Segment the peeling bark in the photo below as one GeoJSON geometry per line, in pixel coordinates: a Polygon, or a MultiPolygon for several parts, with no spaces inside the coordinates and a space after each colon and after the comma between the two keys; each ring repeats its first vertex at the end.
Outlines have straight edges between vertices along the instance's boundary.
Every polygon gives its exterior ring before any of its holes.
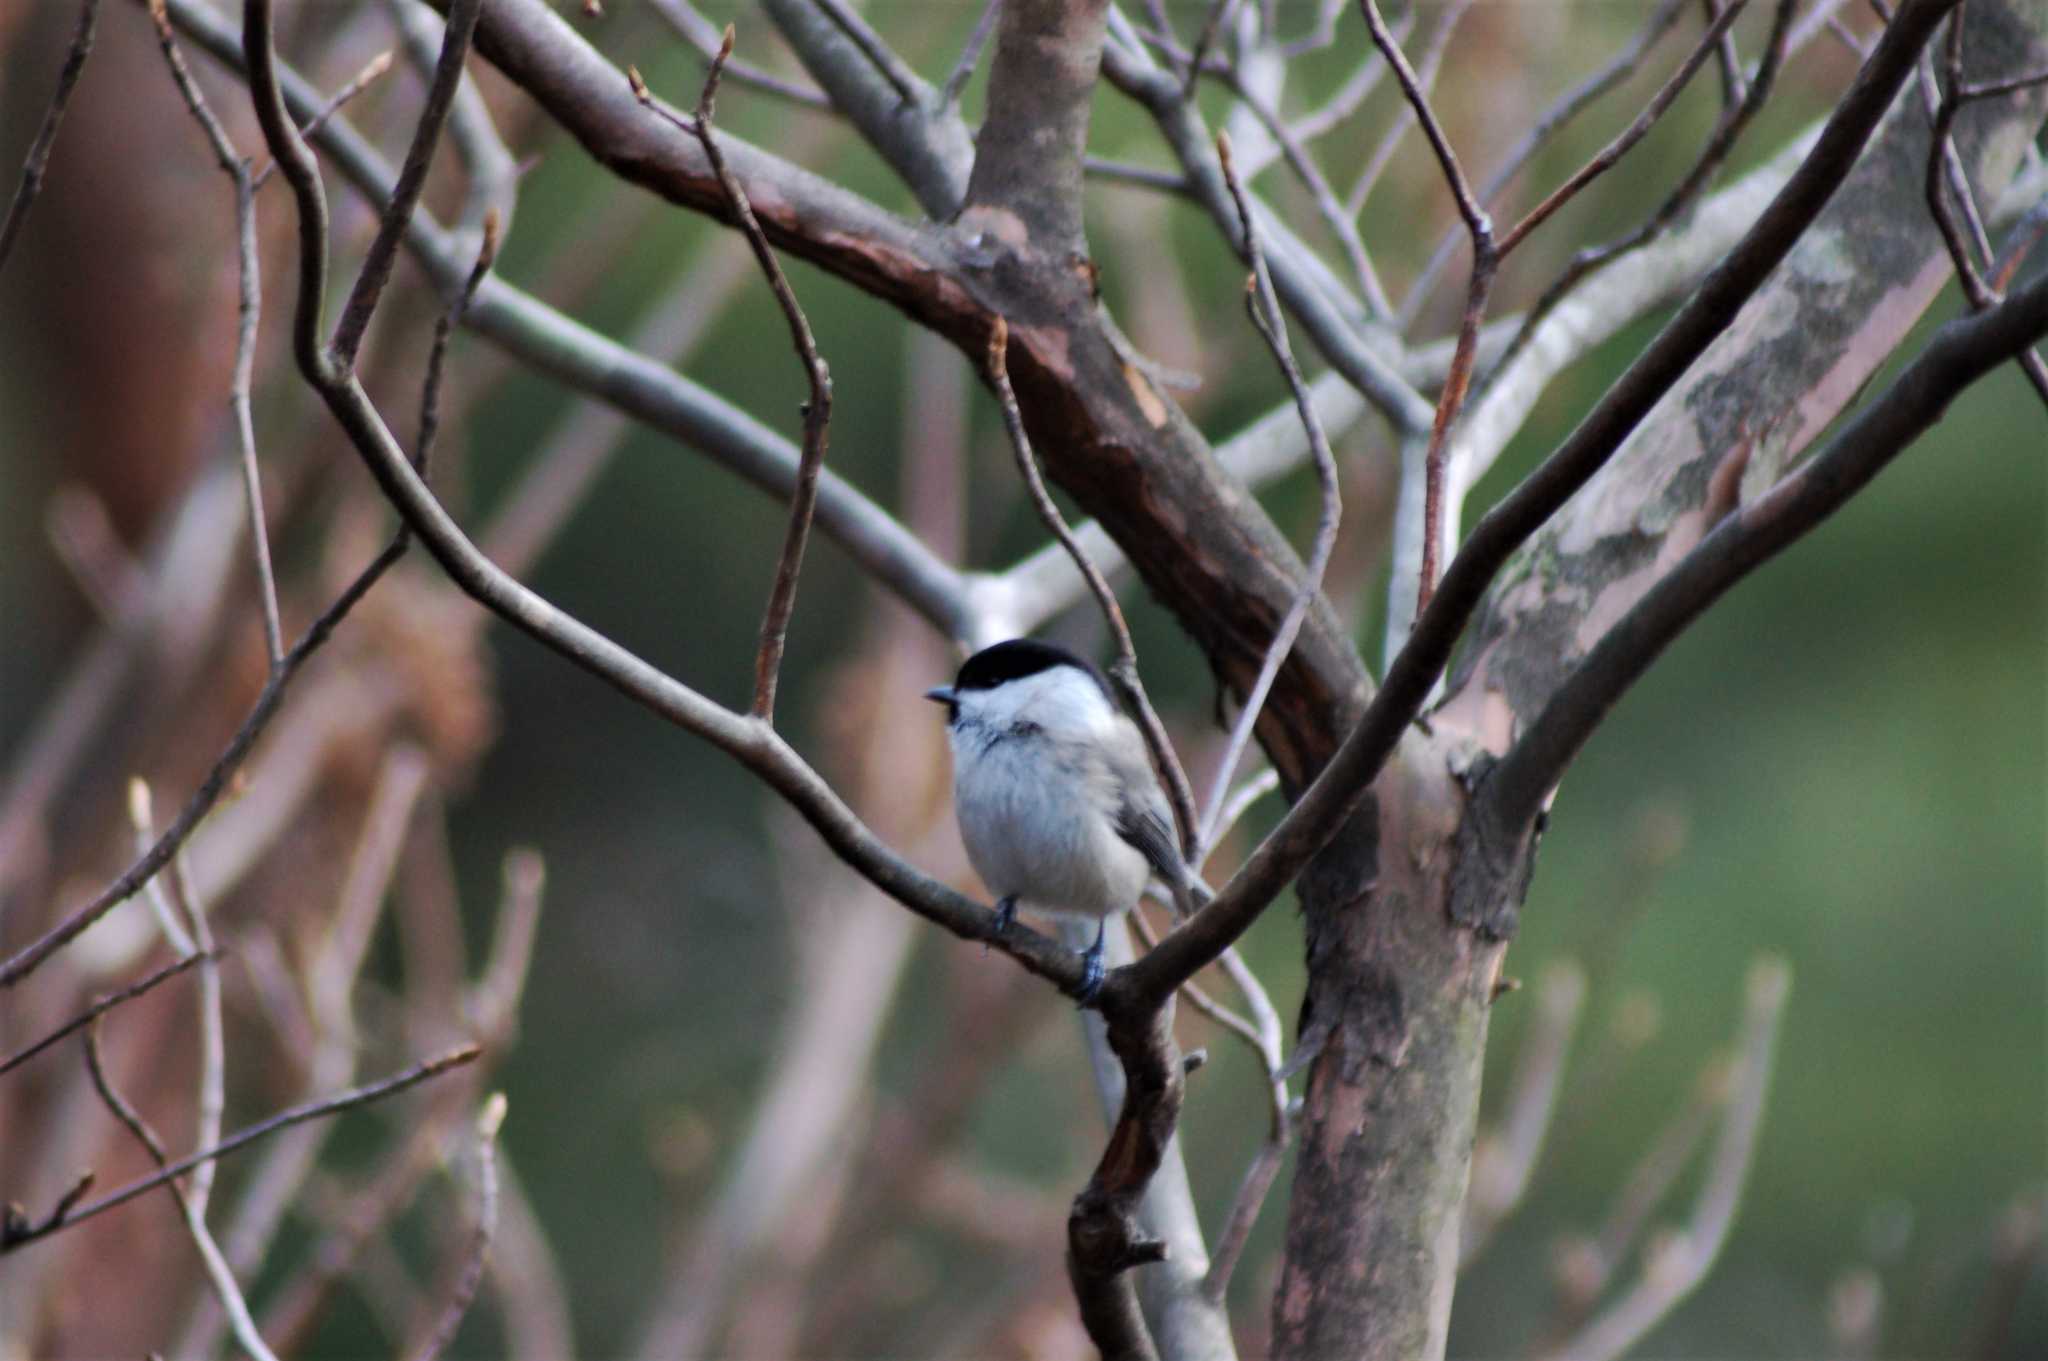
{"type": "MultiPolygon", "coordinates": [[[[1439,719],[1483,735],[1498,754],[1619,618],[1676,564],[1723,514],[1754,502],[1790,472],[1887,360],[1947,283],[1953,270],[1922,193],[1931,128],[1918,87],[1907,86],[1851,176],[1772,279],[1592,481],[1530,541],[1496,583],[1467,643],[1439,719]],[[1730,459],[1739,457],[1729,498],[1730,459]]],[[[1990,200],[2009,182],[2025,146],[2039,129],[2048,95],[2038,89],[1966,108],[1955,132],[1959,152],[1981,199],[1990,200]]],[[[1966,70],[1974,83],[2022,74],[2048,63],[2048,6],[1976,0],[1965,13],[1966,70]]]]}

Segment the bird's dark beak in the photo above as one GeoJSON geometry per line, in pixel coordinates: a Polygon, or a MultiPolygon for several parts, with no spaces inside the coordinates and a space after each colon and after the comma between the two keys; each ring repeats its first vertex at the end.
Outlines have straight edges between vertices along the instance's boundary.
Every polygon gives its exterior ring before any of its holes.
{"type": "Polygon", "coordinates": [[[952,687],[941,686],[925,691],[923,697],[929,700],[951,706],[957,703],[957,693],[952,687]]]}

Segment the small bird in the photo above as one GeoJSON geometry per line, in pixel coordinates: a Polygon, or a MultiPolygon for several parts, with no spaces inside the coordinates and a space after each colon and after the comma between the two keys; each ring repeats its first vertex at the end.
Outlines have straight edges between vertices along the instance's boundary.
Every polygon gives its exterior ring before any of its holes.
{"type": "MultiPolygon", "coordinates": [[[[1169,807],[1137,727],[1118,707],[1107,680],[1096,667],[1062,647],[1032,639],[1013,639],[988,647],[964,661],[953,685],[931,688],[924,697],[947,706],[957,822],[971,863],[997,898],[997,933],[1008,927],[1020,902],[1042,912],[1106,919],[1134,906],[1154,875],[1165,884],[1183,916],[1212,894],[1181,856],[1169,807]]],[[[1094,996],[1103,978],[1103,926],[1086,954],[1082,1001],[1094,996]]]]}

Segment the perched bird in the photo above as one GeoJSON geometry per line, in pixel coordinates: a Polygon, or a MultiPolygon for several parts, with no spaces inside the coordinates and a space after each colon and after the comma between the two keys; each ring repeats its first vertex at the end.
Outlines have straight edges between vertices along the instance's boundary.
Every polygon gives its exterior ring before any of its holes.
{"type": "MultiPolygon", "coordinates": [[[[1154,875],[1165,884],[1183,916],[1212,895],[1181,857],[1171,812],[1137,726],[1119,708],[1107,680],[1096,667],[1062,647],[1031,639],[1015,639],[988,647],[964,661],[953,684],[928,690],[925,697],[947,706],[957,820],[970,861],[997,899],[998,932],[1007,927],[1020,902],[1041,912],[1106,919],[1135,905],[1154,875]]],[[[1085,955],[1084,1001],[1100,987],[1104,936],[1102,926],[1085,955]]]]}

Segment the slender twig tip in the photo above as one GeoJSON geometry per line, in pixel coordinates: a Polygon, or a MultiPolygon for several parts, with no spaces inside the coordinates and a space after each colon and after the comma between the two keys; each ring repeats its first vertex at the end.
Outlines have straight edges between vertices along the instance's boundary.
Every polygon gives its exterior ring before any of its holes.
{"type": "Polygon", "coordinates": [[[1791,984],[1791,970],[1786,961],[1780,956],[1764,956],[1753,963],[1748,980],[1749,999],[1752,1007],[1763,1010],[1773,1010],[1782,1004],[1791,984]]]}
{"type": "Polygon", "coordinates": [[[138,775],[130,779],[127,792],[128,809],[131,825],[146,834],[154,827],[152,792],[147,782],[138,775]]]}
{"type": "Polygon", "coordinates": [[[148,0],[147,7],[151,18],[161,36],[167,39],[170,35],[171,29],[166,0],[148,0]]]}
{"type": "Polygon", "coordinates": [[[488,271],[494,262],[501,241],[502,219],[499,206],[493,205],[486,210],[482,224],[482,239],[474,272],[479,275],[488,271]]]}
{"type": "Polygon", "coordinates": [[[353,82],[358,85],[366,84],[379,78],[389,70],[394,59],[394,50],[387,48],[376,55],[364,66],[353,82]]]}
{"type": "Polygon", "coordinates": [[[1216,136],[1216,149],[1225,174],[1234,177],[1235,172],[1232,154],[1232,144],[1227,130],[1219,130],[1216,136]]]}
{"type": "Polygon", "coordinates": [[[736,35],[736,27],[734,23],[729,22],[723,32],[720,50],[715,60],[717,65],[722,66],[729,60],[734,50],[736,35]]]}
{"type": "Polygon", "coordinates": [[[638,101],[645,104],[651,103],[651,95],[646,84],[635,66],[629,64],[626,70],[627,79],[638,101]]]}
{"type": "Polygon", "coordinates": [[[508,1104],[505,1092],[499,1091],[491,1094],[482,1105],[476,1124],[476,1128],[479,1138],[489,1141],[495,1139],[507,1113],[508,1104]]]}

